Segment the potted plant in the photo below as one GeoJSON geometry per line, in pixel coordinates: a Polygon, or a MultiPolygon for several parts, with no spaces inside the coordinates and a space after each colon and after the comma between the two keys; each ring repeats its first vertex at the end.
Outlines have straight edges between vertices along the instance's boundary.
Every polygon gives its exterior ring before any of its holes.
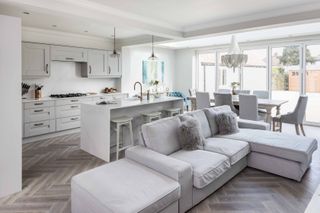
{"type": "Polygon", "coordinates": [[[236,95],[236,91],[235,90],[240,86],[240,82],[233,82],[231,83],[232,91],[232,95],[236,95]]]}

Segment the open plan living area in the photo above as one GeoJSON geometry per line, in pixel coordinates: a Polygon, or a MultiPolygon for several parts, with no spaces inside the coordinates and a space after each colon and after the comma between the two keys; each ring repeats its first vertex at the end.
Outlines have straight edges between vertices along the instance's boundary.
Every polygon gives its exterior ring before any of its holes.
{"type": "Polygon", "coordinates": [[[223,0],[161,0],[0,0],[0,213],[320,213],[320,0],[315,0],[223,0]]]}

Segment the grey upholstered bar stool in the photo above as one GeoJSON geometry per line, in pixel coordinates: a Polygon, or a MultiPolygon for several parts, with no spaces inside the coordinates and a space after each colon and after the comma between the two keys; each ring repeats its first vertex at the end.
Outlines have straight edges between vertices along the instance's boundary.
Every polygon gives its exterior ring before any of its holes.
{"type": "Polygon", "coordinates": [[[116,160],[120,159],[119,158],[119,152],[128,148],[131,146],[133,146],[134,141],[133,140],[133,135],[132,122],[133,118],[131,117],[122,117],[118,118],[115,118],[110,121],[116,125],[115,132],[116,130],[116,160]],[[124,145],[123,137],[122,138],[122,141],[120,141],[120,133],[122,133],[122,137],[123,135],[123,127],[128,127],[129,131],[129,144],[124,145]]]}
{"type": "Polygon", "coordinates": [[[164,110],[169,118],[170,117],[176,116],[180,114],[181,114],[181,108],[170,108],[172,109],[168,109],[164,110]]]}
{"type": "Polygon", "coordinates": [[[142,114],[144,118],[145,123],[149,123],[155,120],[157,120],[161,119],[161,114],[163,113],[159,112],[152,112],[148,113],[144,113],[142,114]]]}

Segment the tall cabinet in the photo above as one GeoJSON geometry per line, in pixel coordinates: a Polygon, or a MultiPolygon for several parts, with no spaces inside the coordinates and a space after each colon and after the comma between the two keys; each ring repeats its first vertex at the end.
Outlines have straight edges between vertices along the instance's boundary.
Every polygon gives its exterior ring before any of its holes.
{"type": "Polygon", "coordinates": [[[49,77],[50,75],[50,46],[45,44],[27,43],[22,43],[22,76],[25,78],[36,78],[49,77]]]}

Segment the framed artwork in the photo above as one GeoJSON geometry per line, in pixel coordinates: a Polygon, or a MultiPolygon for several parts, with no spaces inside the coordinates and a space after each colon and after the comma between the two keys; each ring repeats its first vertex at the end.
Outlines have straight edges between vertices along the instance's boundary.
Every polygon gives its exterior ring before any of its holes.
{"type": "Polygon", "coordinates": [[[159,84],[163,84],[164,82],[164,61],[150,61],[144,60],[146,61],[142,61],[142,78],[143,84],[148,85],[152,85],[155,80],[159,81],[159,84]]]}

